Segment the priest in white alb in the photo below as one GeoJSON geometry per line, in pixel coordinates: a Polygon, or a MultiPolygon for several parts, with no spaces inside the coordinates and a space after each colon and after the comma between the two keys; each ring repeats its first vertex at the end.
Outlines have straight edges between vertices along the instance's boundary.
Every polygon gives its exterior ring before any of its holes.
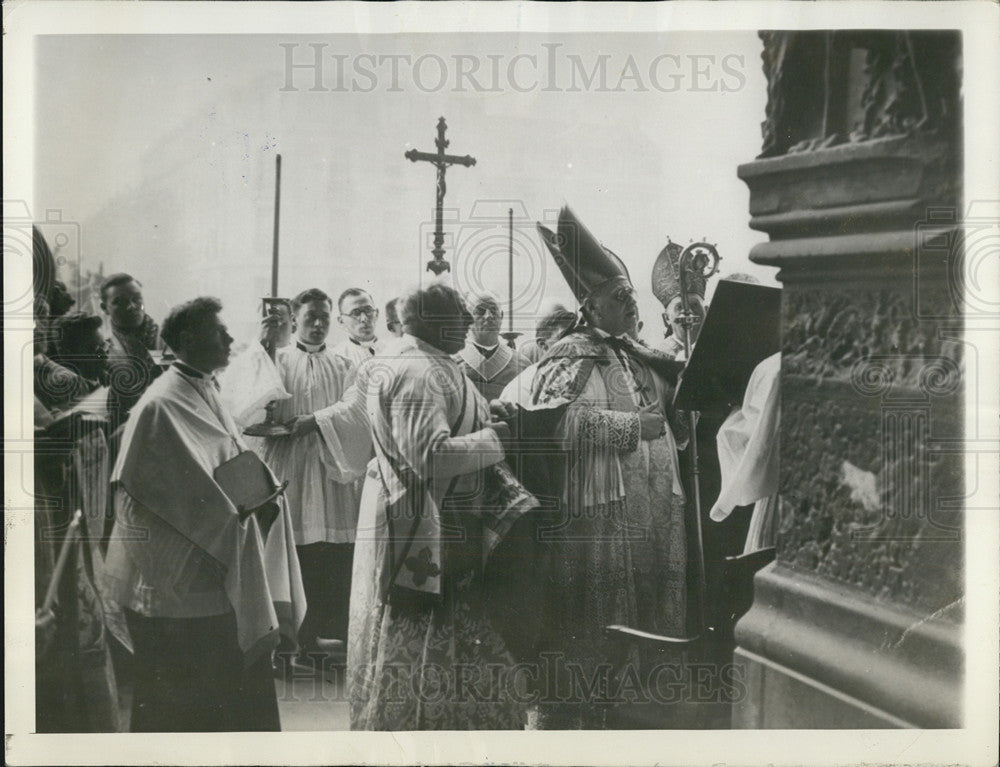
{"type": "MultiPolygon", "coordinates": [[[[288,481],[287,496],[308,605],[306,618],[299,633],[300,657],[305,660],[316,651],[342,655],[346,643],[351,569],[360,496],[359,474],[341,474],[321,460],[320,434],[296,432],[290,435],[266,436],[255,448],[279,478],[288,481]]],[[[257,415],[262,393],[277,397],[272,419],[282,424],[338,402],[353,382],[355,373],[350,361],[325,346],[334,304],[326,293],[314,287],[299,294],[291,301],[296,332],[294,343],[275,349],[273,363],[264,347],[273,345],[279,329],[275,315],[262,320],[261,344],[253,344],[235,364],[224,382],[223,391],[240,392],[240,397],[228,399],[236,420],[245,426],[257,415]]]]}

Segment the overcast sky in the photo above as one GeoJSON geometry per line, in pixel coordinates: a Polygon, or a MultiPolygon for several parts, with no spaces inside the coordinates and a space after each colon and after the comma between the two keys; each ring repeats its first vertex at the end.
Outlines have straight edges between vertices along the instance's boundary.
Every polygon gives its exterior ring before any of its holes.
{"type": "Polygon", "coordinates": [[[85,268],[132,272],[145,283],[148,311],[160,320],[171,305],[203,293],[221,297],[236,332],[250,334],[259,297],[269,291],[276,152],[282,155],[280,293],[286,296],[315,285],[334,295],[352,285],[368,287],[378,303],[425,278],[433,222],[434,168],[402,157],[407,148],[433,152],[437,118],[448,118],[449,153],[475,156],[477,166],[447,171],[447,254],[460,288],[487,288],[507,298],[506,211],[515,208],[515,318],[525,330],[545,297],[571,299],[534,230],[534,221],[550,218],[566,202],[595,234],[626,261],[638,290],[648,340],[660,337],[659,306],[650,290],[650,268],[669,237],[682,244],[705,237],[720,248],[723,275],[740,270],[775,285],[772,269],[751,265],[746,254],[765,237],[748,229],[748,194],[735,169],[758,154],[765,99],[759,39],[751,32],[562,35],[506,34],[282,36],[55,36],[38,38],[35,217],[52,208],[81,226],[80,257],[85,268]]]}

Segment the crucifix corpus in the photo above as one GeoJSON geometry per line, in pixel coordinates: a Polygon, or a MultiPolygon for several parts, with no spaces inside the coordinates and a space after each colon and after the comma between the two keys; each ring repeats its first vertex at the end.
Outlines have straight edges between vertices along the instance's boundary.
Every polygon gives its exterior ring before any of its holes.
{"type": "Polygon", "coordinates": [[[431,271],[437,276],[446,271],[450,271],[450,264],[444,259],[442,214],[444,197],[446,190],[445,175],[447,167],[455,164],[470,167],[476,164],[476,159],[468,155],[458,156],[446,154],[445,149],[451,144],[445,137],[447,125],[444,117],[440,117],[437,126],[437,137],[435,141],[438,153],[428,153],[410,149],[403,156],[413,162],[422,161],[431,162],[437,169],[436,204],[434,246],[431,251],[434,257],[427,265],[427,269],[431,271]]]}

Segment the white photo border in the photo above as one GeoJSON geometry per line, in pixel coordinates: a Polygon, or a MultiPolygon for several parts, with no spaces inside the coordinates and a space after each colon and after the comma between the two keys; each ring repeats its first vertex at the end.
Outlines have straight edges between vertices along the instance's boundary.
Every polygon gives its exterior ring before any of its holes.
{"type": "MultiPolygon", "coordinates": [[[[998,554],[998,514],[983,513],[967,518],[966,727],[961,730],[752,731],[357,733],[343,732],[193,735],[34,735],[33,588],[31,511],[29,460],[9,460],[5,450],[5,685],[6,757],[10,764],[432,764],[530,763],[535,764],[747,764],[932,763],[995,764],[997,759],[998,554]]],[[[377,35],[429,31],[611,32],[615,31],[856,28],[959,29],[963,32],[965,200],[995,201],[1000,197],[997,135],[1000,124],[996,75],[1000,68],[997,40],[998,5],[991,2],[780,2],[572,3],[491,2],[423,3],[33,2],[4,3],[4,199],[33,200],[34,36],[42,34],[218,34],[363,32],[377,35]]],[[[12,423],[30,423],[32,371],[20,358],[19,343],[4,343],[5,441],[12,435],[12,423]]],[[[998,347],[976,349],[988,365],[978,388],[985,401],[966,409],[968,418],[985,417],[988,423],[966,423],[970,430],[996,438],[998,347]]],[[[972,455],[966,465],[968,482],[979,476],[976,498],[998,501],[997,477],[972,455]]],[[[30,284],[31,275],[4,262],[5,283],[30,284]]],[[[5,334],[30,332],[30,328],[5,324],[5,334]]]]}

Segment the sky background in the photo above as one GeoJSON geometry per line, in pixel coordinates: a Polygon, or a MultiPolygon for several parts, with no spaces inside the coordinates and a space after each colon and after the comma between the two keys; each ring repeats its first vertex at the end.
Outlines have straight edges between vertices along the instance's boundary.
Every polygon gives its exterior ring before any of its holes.
{"type": "Polygon", "coordinates": [[[748,250],[766,237],[748,228],[748,192],[735,170],[758,153],[766,93],[757,34],[750,31],[549,35],[508,33],[372,35],[88,35],[39,37],[36,49],[36,219],[52,209],[80,229],[61,254],[80,260],[84,269],[131,272],[143,282],[148,312],[161,321],[171,306],[197,295],[217,295],[226,304],[226,320],[241,339],[253,334],[260,298],[269,292],[276,152],[282,155],[279,293],[288,296],[315,285],[335,296],[348,286],[365,286],[379,303],[428,278],[435,186],[433,166],[403,159],[408,148],[433,152],[438,116],[446,116],[451,154],[475,156],[476,167],[448,170],[445,221],[447,256],[460,289],[489,289],[507,299],[507,209],[515,213],[515,329],[529,330],[548,299],[573,300],[535,231],[534,221],[552,221],[560,206],[568,203],[592,232],[627,263],[639,294],[647,341],[661,338],[660,307],[650,289],[650,269],[668,237],[682,244],[705,238],[719,247],[723,274],[746,271],[775,286],[774,269],[750,264],[748,250]],[[322,70],[285,69],[289,49],[295,63],[310,63],[319,49],[322,70]],[[472,67],[481,91],[459,73],[472,67]],[[396,79],[386,56],[400,56],[396,79]]]}

